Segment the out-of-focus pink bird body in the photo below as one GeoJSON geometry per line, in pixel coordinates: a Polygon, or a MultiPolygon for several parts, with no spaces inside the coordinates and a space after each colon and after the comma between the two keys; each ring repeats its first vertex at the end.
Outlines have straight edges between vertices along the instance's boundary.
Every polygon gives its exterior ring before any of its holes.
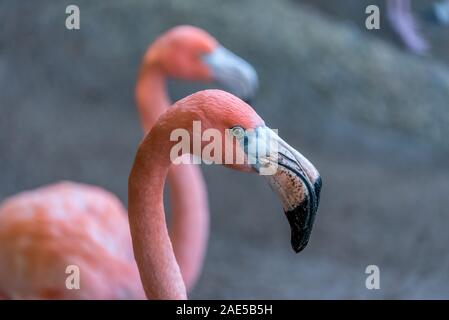
{"type": "Polygon", "coordinates": [[[140,299],[145,298],[132,251],[130,233],[125,209],[115,195],[97,187],[69,182],[63,182],[40,188],[36,190],[23,192],[6,200],[0,208],[0,254],[0,296],[12,299],[140,299]],[[70,265],[76,265],[80,270],[80,290],[66,288],[66,280],[68,276],[65,269],[70,265]]]}

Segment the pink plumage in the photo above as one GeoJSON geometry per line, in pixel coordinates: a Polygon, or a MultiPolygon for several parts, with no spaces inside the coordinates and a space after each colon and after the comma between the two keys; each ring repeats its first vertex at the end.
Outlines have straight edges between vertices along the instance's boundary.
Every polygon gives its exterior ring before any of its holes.
{"type": "Polygon", "coordinates": [[[5,200],[0,207],[0,296],[12,299],[132,299],[145,298],[142,288],[138,271],[133,256],[129,229],[126,212],[119,200],[112,194],[98,187],[69,182],[60,183],[21,193],[5,200]],[[80,289],[67,289],[66,284],[66,267],[74,264],[80,268],[80,289]]]}

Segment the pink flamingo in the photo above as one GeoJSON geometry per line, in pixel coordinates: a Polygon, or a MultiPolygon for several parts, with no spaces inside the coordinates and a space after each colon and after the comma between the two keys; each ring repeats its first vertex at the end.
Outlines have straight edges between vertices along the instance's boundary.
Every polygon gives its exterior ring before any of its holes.
{"type": "MultiPolygon", "coordinates": [[[[64,182],[21,193],[5,200],[0,207],[0,297],[16,299],[140,299],[145,297],[133,254],[126,212],[119,200],[112,194],[98,187],[70,182],[64,182]],[[65,272],[68,265],[75,265],[80,269],[81,290],[68,290],[65,285],[67,276],[65,272]]],[[[180,27],[168,32],[165,36],[160,37],[148,51],[141,69],[136,91],[143,124],[146,132],[165,109],[169,99],[164,100],[163,75],[176,76],[188,80],[219,80],[245,97],[251,96],[257,82],[254,70],[241,59],[219,46],[217,42],[203,31],[190,27],[180,27]]],[[[199,172],[189,166],[180,166],[171,171],[172,200],[176,200],[176,194],[181,198],[181,205],[186,206],[186,215],[180,215],[181,208],[174,202],[172,239],[177,244],[176,251],[188,285],[192,286],[200,268],[207,234],[207,206],[205,190],[199,172]],[[183,223],[195,227],[192,213],[196,207],[201,214],[199,224],[200,232],[196,233],[196,228],[186,229],[183,223]],[[186,190],[186,179],[190,176],[192,180],[187,188],[199,190],[198,195],[192,195],[189,201],[181,192],[186,190]],[[181,241],[192,246],[192,259],[188,257],[189,250],[181,241]],[[175,171],[179,171],[181,179],[176,180],[175,171]]]]}
{"type": "MultiPolygon", "coordinates": [[[[170,104],[166,88],[166,78],[204,81],[208,82],[215,81],[243,99],[248,99],[252,97],[257,87],[257,75],[252,66],[220,45],[214,38],[203,30],[192,26],[178,26],[166,32],[155,41],[149,48],[143,59],[136,87],[136,99],[145,134],[152,128],[155,122],[168,108],[170,104]]],[[[208,222],[209,218],[206,187],[199,166],[193,165],[172,166],[168,173],[168,177],[171,194],[171,204],[173,215],[171,230],[171,238],[177,260],[179,265],[188,291],[192,288],[200,272],[207,243],[208,235],[208,222]]]]}
{"type": "Polygon", "coordinates": [[[68,182],[42,187],[33,191],[23,192],[4,201],[0,208],[0,296],[6,299],[140,299],[144,296],[132,251],[130,234],[125,210],[119,200],[112,194],[98,187],[68,182]],[[66,268],[70,265],[76,265],[80,271],[80,290],[66,288],[66,268]]]}
{"type": "Polygon", "coordinates": [[[406,46],[412,51],[418,54],[422,54],[427,52],[429,48],[427,43],[419,33],[417,24],[413,15],[411,8],[411,0],[388,0],[387,2],[388,18],[394,30],[400,37],[406,46]]]}
{"type": "MultiPolygon", "coordinates": [[[[209,128],[219,130],[223,139],[231,133],[235,137],[232,148],[244,153],[247,159],[257,159],[253,164],[229,164],[231,168],[243,171],[260,171],[268,166],[277,165],[276,173],[267,177],[272,188],[280,197],[291,228],[291,245],[297,253],[307,245],[318,205],[321,186],[321,180],[318,172],[308,160],[282,140],[265,125],[263,121],[251,107],[231,94],[217,90],[206,90],[189,96],[179,101],[160,117],[139,147],[129,179],[129,218],[135,256],[147,297],[155,299],[187,299],[186,289],[167,230],[163,201],[163,190],[166,177],[171,164],[170,153],[176,142],[170,141],[170,135],[173,130],[181,128],[190,132],[190,145],[193,145],[193,121],[201,121],[203,131],[209,128]],[[247,146],[271,146],[274,141],[278,146],[278,152],[276,157],[265,148],[251,148],[247,146]]],[[[221,150],[223,163],[230,148],[221,150]]],[[[201,151],[195,155],[209,160],[201,151]]],[[[201,149],[206,145],[203,141],[201,149]]],[[[190,148],[189,153],[195,151],[190,148]]]]}

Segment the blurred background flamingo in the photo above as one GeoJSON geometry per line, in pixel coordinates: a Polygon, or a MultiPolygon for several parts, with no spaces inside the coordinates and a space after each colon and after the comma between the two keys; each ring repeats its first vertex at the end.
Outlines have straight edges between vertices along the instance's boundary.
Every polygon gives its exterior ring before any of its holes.
{"type": "MultiPolygon", "coordinates": [[[[245,61],[219,45],[217,41],[205,31],[192,26],[180,26],[167,31],[150,46],[143,60],[136,87],[136,98],[141,120],[145,133],[149,132],[160,115],[165,112],[171,103],[167,94],[166,81],[168,77],[178,79],[206,81],[215,81],[244,99],[248,99],[253,96],[257,87],[257,75],[254,69],[245,61]]],[[[168,174],[171,198],[170,202],[172,210],[171,239],[178,264],[179,264],[187,290],[190,291],[199,274],[206,249],[209,224],[209,217],[206,186],[198,165],[187,164],[171,167],[168,174]]]]}
{"type": "Polygon", "coordinates": [[[444,54],[444,50],[440,53],[441,49],[441,42],[447,42],[445,36],[446,30],[435,25],[446,26],[449,24],[449,0],[435,0],[431,1],[425,0],[363,0],[355,2],[350,0],[341,0],[337,5],[324,0],[293,0],[299,3],[304,2],[322,9],[334,16],[354,22],[360,27],[362,31],[367,32],[363,23],[367,16],[363,14],[367,5],[375,5],[380,8],[381,20],[381,25],[380,30],[373,31],[371,30],[367,33],[373,33],[400,43],[411,52],[415,54],[421,55],[432,52],[433,55],[436,48],[438,54],[444,54]]]}
{"type": "MultiPolygon", "coordinates": [[[[14,299],[134,299],[145,298],[133,256],[125,210],[119,200],[111,193],[97,187],[70,182],[65,182],[18,194],[5,200],[0,207],[0,297],[14,299]],[[67,265],[78,265],[81,273],[81,290],[68,290],[65,286],[67,265]]],[[[217,41],[204,31],[193,27],[185,26],[173,29],[162,36],[149,48],[142,64],[136,88],[136,96],[144,130],[148,131],[168,105],[164,81],[167,76],[195,81],[200,80],[209,82],[215,80],[246,98],[251,97],[257,85],[256,73],[249,64],[219,45],[217,41]]],[[[171,235],[174,240],[176,254],[185,277],[187,288],[191,287],[199,272],[207,240],[208,217],[206,191],[200,172],[194,166],[181,166],[169,174],[172,182],[173,231],[171,235]]]]}
{"type": "MultiPolygon", "coordinates": [[[[387,0],[388,18],[393,28],[403,42],[405,46],[415,53],[420,54],[426,53],[430,47],[427,42],[421,34],[419,24],[413,13],[411,0],[387,0]]],[[[433,3],[432,7],[429,10],[436,22],[442,25],[449,25],[449,0],[441,0],[433,3]]]]}
{"type": "MultiPolygon", "coordinates": [[[[191,26],[179,26],[170,30],[157,39],[147,52],[144,57],[136,87],[136,99],[145,133],[148,133],[160,115],[165,112],[171,103],[167,94],[166,81],[168,77],[178,79],[208,81],[214,80],[230,91],[245,99],[251,98],[257,87],[257,75],[255,71],[248,63],[220,45],[214,38],[201,29],[191,26]]],[[[206,187],[199,166],[191,164],[170,167],[168,175],[172,213],[171,239],[177,261],[180,267],[187,290],[191,290],[199,274],[207,244],[209,218],[206,187]]]]}
{"type": "Polygon", "coordinates": [[[5,200],[0,207],[0,296],[6,299],[140,299],[144,297],[140,280],[131,248],[129,229],[126,217],[126,211],[121,203],[113,194],[98,187],[70,182],[63,182],[31,191],[23,192],[5,200]],[[66,268],[70,265],[76,265],[80,271],[80,290],[66,288],[66,268]]]}
{"type": "Polygon", "coordinates": [[[387,0],[388,18],[393,28],[406,46],[412,51],[419,54],[425,53],[429,48],[426,40],[422,36],[419,31],[419,27],[413,14],[411,6],[411,0],[387,0]]]}

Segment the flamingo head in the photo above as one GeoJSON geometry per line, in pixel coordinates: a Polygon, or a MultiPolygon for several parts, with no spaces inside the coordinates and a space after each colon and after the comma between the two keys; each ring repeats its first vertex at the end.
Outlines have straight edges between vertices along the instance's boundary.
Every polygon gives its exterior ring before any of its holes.
{"type": "MultiPolygon", "coordinates": [[[[266,126],[264,122],[249,105],[231,94],[218,90],[206,90],[190,96],[180,101],[181,104],[187,104],[187,109],[199,116],[202,126],[202,136],[204,137],[207,130],[212,128],[221,133],[217,136],[222,138],[220,145],[221,154],[217,157],[216,150],[208,148],[211,132],[202,144],[200,157],[205,161],[211,163],[219,161],[226,166],[240,171],[255,172],[267,179],[270,186],[280,199],[291,230],[291,244],[294,251],[299,252],[304,249],[309,240],[319,203],[321,184],[320,174],[309,160],[279,137],[276,131],[266,126]]],[[[217,141],[215,135],[213,141],[217,141]]],[[[195,150],[191,151],[195,155],[195,150]]]]}
{"type": "Polygon", "coordinates": [[[255,69],[247,62],[222,46],[209,34],[205,31],[196,27],[183,25],[175,27],[162,34],[151,46],[147,52],[144,59],[144,64],[156,66],[165,74],[171,78],[192,81],[215,82],[230,92],[245,100],[253,97],[258,85],[258,78],[255,69]]]}

